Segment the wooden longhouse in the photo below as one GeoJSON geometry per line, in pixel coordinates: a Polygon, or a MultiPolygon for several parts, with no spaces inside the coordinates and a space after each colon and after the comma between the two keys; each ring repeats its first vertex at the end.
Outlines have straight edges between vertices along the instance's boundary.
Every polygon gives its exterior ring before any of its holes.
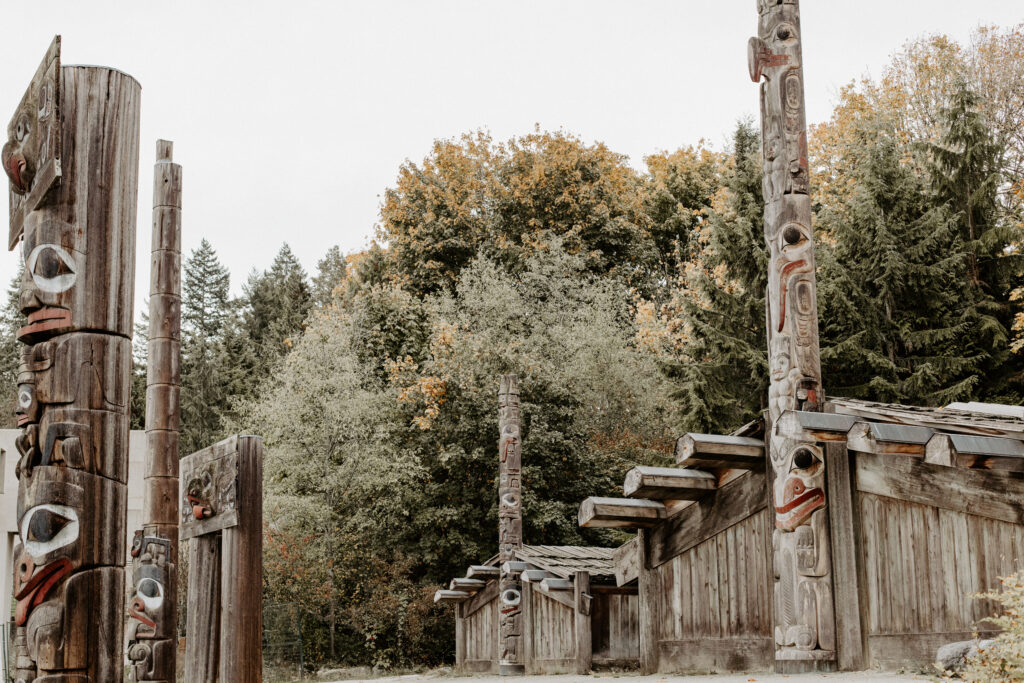
{"type": "MultiPolygon", "coordinates": [[[[638,625],[639,617],[636,585],[618,586],[614,573],[613,549],[595,547],[523,545],[503,569],[521,578],[522,656],[526,674],[543,674],[573,672],[584,673],[595,667],[636,667],[639,655],[638,625]]],[[[502,570],[496,556],[485,564],[468,567],[465,577],[453,579],[447,591],[439,591],[435,599],[456,602],[456,664],[458,671],[466,673],[496,673],[499,669],[499,621],[502,605],[499,595],[498,579],[502,570]]]]}
{"type": "MultiPolygon", "coordinates": [[[[828,668],[843,670],[930,666],[940,645],[990,633],[979,620],[994,613],[997,605],[971,596],[1000,587],[998,577],[1024,569],[1024,419],[1005,415],[1006,406],[971,405],[972,411],[891,405],[837,398],[827,401],[824,412],[786,411],[768,433],[806,444],[824,457],[827,520],[830,532],[832,595],[820,595],[834,604],[834,623],[819,625],[832,656],[828,668]]],[[[626,476],[626,500],[590,499],[581,506],[580,525],[639,528],[637,539],[615,551],[618,584],[638,586],[640,605],[640,661],[644,672],[762,670],[792,668],[776,661],[779,640],[774,629],[773,602],[783,601],[772,559],[773,522],[771,468],[765,468],[763,423],[759,421],[730,436],[684,435],[676,446],[677,468],[654,472],[638,467],[626,476]],[[672,512],[653,522],[647,511],[664,507],[672,512]],[[694,481],[708,481],[708,474],[715,485],[695,489],[694,481]],[[640,503],[632,520],[622,511],[640,503]]]]}

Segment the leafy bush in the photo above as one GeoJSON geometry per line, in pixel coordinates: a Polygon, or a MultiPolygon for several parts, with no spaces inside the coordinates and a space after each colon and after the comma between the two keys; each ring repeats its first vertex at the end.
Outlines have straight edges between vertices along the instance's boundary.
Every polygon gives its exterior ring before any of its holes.
{"type": "Polygon", "coordinates": [[[984,594],[979,597],[996,601],[1004,608],[1000,615],[984,620],[1003,631],[994,639],[990,647],[978,650],[976,654],[969,656],[962,676],[964,680],[990,683],[1019,681],[1024,680],[1024,571],[1001,578],[1002,590],[984,594]]]}

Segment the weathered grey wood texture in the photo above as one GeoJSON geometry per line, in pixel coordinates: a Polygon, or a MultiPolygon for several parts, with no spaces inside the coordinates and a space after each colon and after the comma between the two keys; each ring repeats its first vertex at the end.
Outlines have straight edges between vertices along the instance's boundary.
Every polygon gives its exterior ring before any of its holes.
{"type": "Polygon", "coordinates": [[[144,481],[143,528],[136,531],[136,542],[132,549],[133,595],[129,602],[129,616],[136,617],[137,623],[130,624],[128,651],[133,681],[159,681],[168,683],[176,680],[177,639],[177,573],[179,545],[179,441],[180,419],[181,195],[181,166],[173,162],[173,144],[159,139],[154,170],[148,357],[146,411],[147,450],[144,481]],[[158,590],[159,598],[149,597],[158,590]]]}
{"type": "Polygon", "coordinates": [[[18,478],[18,527],[33,533],[15,548],[15,677],[27,680],[116,680],[123,674],[125,518],[130,364],[128,356],[132,331],[140,85],[130,76],[102,67],[60,67],[58,39],[51,45],[12,122],[2,156],[12,193],[11,247],[21,235],[25,269],[18,303],[28,322],[16,335],[26,346],[18,375],[18,478]]]}
{"type": "MultiPolygon", "coordinates": [[[[769,594],[770,568],[766,540],[771,532],[771,516],[762,504],[757,512],[695,544],[652,569],[648,585],[654,595],[643,600],[641,614],[648,610],[652,600],[658,603],[653,615],[654,663],[645,665],[645,670],[670,671],[693,671],[764,670],[772,667],[772,620],[769,594]]],[[[759,477],[760,486],[763,494],[763,478],[759,477]]]]}
{"type": "MultiPolygon", "coordinates": [[[[522,547],[522,477],[521,472],[522,452],[519,403],[519,387],[517,375],[511,374],[501,376],[498,395],[499,417],[499,563],[503,564],[514,559],[515,551],[522,547]]],[[[525,670],[523,655],[522,583],[519,576],[511,572],[503,572],[499,579],[499,599],[501,603],[499,623],[500,641],[499,671],[503,674],[522,674],[525,670]]]]}
{"type": "Polygon", "coordinates": [[[259,683],[262,679],[262,440],[259,436],[239,435],[225,440],[209,448],[186,457],[182,462],[181,496],[183,508],[198,508],[197,515],[209,508],[218,516],[217,504],[224,499],[210,494],[208,486],[201,491],[203,498],[197,504],[196,489],[185,478],[185,472],[199,472],[204,467],[215,465],[218,472],[225,471],[223,465],[233,452],[236,474],[226,478],[234,482],[233,512],[237,518],[233,525],[196,533],[191,537],[190,560],[201,563],[202,571],[196,571],[191,564],[189,579],[189,606],[185,670],[188,681],[232,683],[259,683]],[[193,617],[193,607],[200,611],[193,617]]]}

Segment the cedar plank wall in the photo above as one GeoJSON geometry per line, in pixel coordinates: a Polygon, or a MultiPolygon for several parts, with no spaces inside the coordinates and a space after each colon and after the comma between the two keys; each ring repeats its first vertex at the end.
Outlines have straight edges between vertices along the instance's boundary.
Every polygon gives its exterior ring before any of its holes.
{"type": "Polygon", "coordinates": [[[871,454],[856,453],[860,572],[866,612],[864,619],[872,665],[885,667],[904,666],[913,663],[928,667],[940,644],[970,639],[980,619],[996,611],[994,602],[972,599],[971,595],[1000,587],[998,578],[1024,568],[1024,525],[1021,520],[997,519],[992,516],[1011,517],[1000,499],[1024,490],[1024,482],[1016,475],[935,466],[899,456],[888,456],[888,461],[871,454]],[[912,494],[898,485],[901,480],[914,483],[912,494]],[[958,490],[951,489],[956,476],[958,490]]]}
{"type": "Polygon", "coordinates": [[[524,625],[524,636],[532,640],[532,655],[526,663],[528,674],[540,674],[573,673],[575,665],[575,610],[545,595],[538,590],[524,591],[524,599],[532,600],[529,609],[523,612],[530,622],[524,625]]]}
{"type": "Polygon", "coordinates": [[[614,594],[596,594],[591,607],[593,665],[618,666],[635,666],[639,657],[639,599],[638,595],[614,594]]]}
{"type": "Polygon", "coordinates": [[[499,610],[500,602],[496,596],[463,619],[463,636],[465,640],[465,659],[463,663],[464,671],[468,673],[485,673],[497,671],[498,647],[497,639],[499,610]]]}
{"type": "Polygon", "coordinates": [[[660,614],[655,624],[654,640],[658,642],[658,671],[701,671],[770,670],[773,664],[771,600],[769,594],[770,572],[767,550],[770,543],[771,523],[768,510],[762,506],[757,512],[715,534],[653,569],[653,588],[658,594],[660,614]]]}

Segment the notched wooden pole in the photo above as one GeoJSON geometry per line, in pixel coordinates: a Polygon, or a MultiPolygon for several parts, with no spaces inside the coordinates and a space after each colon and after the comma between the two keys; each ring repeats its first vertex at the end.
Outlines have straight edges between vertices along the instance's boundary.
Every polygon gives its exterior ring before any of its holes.
{"type": "Polygon", "coordinates": [[[146,409],[147,450],[144,483],[143,528],[135,531],[132,549],[132,594],[129,601],[128,654],[133,681],[155,681],[173,683],[176,679],[178,524],[178,477],[180,414],[181,209],[182,167],[173,162],[173,143],[159,139],[154,170],[149,334],[146,409]]]}

